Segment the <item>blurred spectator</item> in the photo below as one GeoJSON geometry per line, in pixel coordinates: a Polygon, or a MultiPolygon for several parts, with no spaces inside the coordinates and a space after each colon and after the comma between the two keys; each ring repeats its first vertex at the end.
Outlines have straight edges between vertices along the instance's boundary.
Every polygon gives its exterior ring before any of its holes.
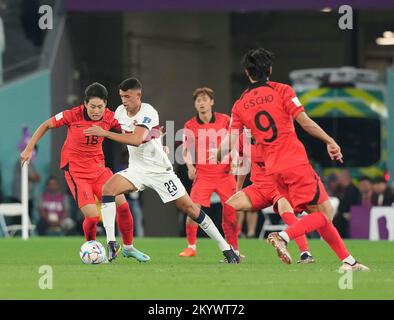
{"type": "Polygon", "coordinates": [[[360,192],[361,196],[361,202],[360,204],[364,206],[372,206],[372,198],[373,192],[372,183],[370,178],[364,176],[359,179],[359,183],[358,188],[360,192]]]}
{"type": "Polygon", "coordinates": [[[39,22],[40,16],[39,12],[40,4],[40,0],[22,0],[21,5],[21,20],[22,24],[26,37],[32,41],[34,45],[38,47],[42,46],[44,38],[44,32],[39,27],[39,22]]]}
{"type": "Polygon", "coordinates": [[[327,191],[329,194],[329,196],[336,197],[339,199],[341,197],[343,190],[342,186],[340,183],[338,175],[335,173],[331,173],[327,178],[326,182],[327,186],[327,191]]]}
{"type": "Polygon", "coordinates": [[[333,221],[340,234],[342,238],[348,238],[348,223],[350,212],[351,206],[361,204],[361,195],[359,191],[352,181],[352,178],[348,170],[345,169],[339,173],[338,177],[339,179],[339,183],[343,189],[343,192],[340,198],[339,197],[340,201],[337,213],[335,216],[333,221]]]}
{"type": "Polygon", "coordinates": [[[142,211],[140,198],[141,192],[133,192],[126,195],[126,198],[128,202],[133,216],[134,222],[134,235],[137,237],[144,237],[143,215],[143,211],[142,211]]]}
{"type": "Polygon", "coordinates": [[[394,203],[394,198],[393,194],[386,181],[383,177],[378,177],[374,179],[372,187],[373,188],[372,203],[373,206],[390,206],[394,203]]]}
{"type": "Polygon", "coordinates": [[[39,235],[68,235],[75,227],[75,223],[69,216],[69,206],[67,197],[59,188],[59,183],[56,177],[48,177],[45,190],[42,194],[38,208],[40,215],[40,219],[37,227],[39,235]]]}
{"type": "Polygon", "coordinates": [[[5,38],[4,25],[1,16],[0,17],[0,86],[2,85],[3,81],[3,60],[2,56],[5,50],[5,38]]]}

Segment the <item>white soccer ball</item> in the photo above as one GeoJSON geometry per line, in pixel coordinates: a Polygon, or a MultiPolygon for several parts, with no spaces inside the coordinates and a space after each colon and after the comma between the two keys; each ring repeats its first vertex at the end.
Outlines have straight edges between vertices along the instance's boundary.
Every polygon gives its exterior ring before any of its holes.
{"type": "Polygon", "coordinates": [[[99,242],[93,240],[85,242],[81,247],[80,250],[80,255],[81,261],[85,264],[97,264],[104,263],[108,262],[105,249],[100,242],[99,242]]]}

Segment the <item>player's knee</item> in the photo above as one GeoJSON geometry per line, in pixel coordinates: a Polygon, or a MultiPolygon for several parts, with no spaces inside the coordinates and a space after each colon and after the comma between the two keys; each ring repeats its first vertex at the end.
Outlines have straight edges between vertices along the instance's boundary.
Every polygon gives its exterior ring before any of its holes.
{"type": "Polygon", "coordinates": [[[110,184],[105,184],[102,189],[102,195],[105,196],[115,196],[117,195],[115,191],[115,187],[110,184]]]}

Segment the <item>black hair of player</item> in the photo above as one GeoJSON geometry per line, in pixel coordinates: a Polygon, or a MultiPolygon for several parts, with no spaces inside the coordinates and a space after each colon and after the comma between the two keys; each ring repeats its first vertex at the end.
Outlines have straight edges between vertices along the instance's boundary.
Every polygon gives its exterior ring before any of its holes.
{"type": "Polygon", "coordinates": [[[367,176],[362,176],[359,178],[359,182],[366,181],[372,182],[372,180],[367,176]]]}
{"type": "Polygon", "coordinates": [[[244,56],[242,60],[242,64],[244,68],[248,71],[250,77],[255,81],[266,81],[270,75],[270,68],[272,67],[274,58],[275,57],[273,53],[263,48],[259,48],[257,49],[253,49],[247,52],[244,56]]]}
{"type": "Polygon", "coordinates": [[[87,104],[89,102],[91,98],[95,98],[93,97],[99,98],[106,102],[107,102],[108,98],[108,92],[105,86],[97,82],[94,82],[85,89],[85,97],[84,99],[87,104]]]}
{"type": "Polygon", "coordinates": [[[134,78],[128,78],[124,80],[123,80],[119,86],[119,89],[123,91],[132,90],[140,90],[142,89],[142,85],[140,81],[138,79],[134,78]]]}

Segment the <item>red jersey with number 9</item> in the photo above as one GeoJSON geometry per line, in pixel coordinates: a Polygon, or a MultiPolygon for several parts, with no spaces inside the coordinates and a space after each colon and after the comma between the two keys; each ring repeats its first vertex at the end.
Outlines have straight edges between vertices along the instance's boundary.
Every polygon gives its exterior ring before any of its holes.
{"type": "Polygon", "coordinates": [[[300,165],[309,163],[307,155],[304,146],[298,138],[296,134],[293,121],[304,109],[292,88],[285,84],[270,81],[265,83],[261,82],[257,82],[251,85],[234,104],[232,111],[231,125],[229,129],[236,129],[241,133],[244,126],[249,129],[256,142],[256,149],[261,154],[264,159],[267,174],[271,174],[282,170],[300,165]]]}
{"type": "Polygon", "coordinates": [[[100,170],[105,168],[105,163],[102,145],[104,138],[96,136],[86,136],[84,130],[94,125],[99,126],[106,130],[115,129],[117,132],[121,130],[118,122],[114,117],[114,112],[106,108],[102,118],[97,121],[91,120],[88,115],[84,105],[81,105],[62,112],[51,118],[54,129],[63,126],[68,126],[67,137],[61,152],[61,159],[60,168],[66,168],[74,175],[85,179],[95,178],[103,172],[100,170]]]}

